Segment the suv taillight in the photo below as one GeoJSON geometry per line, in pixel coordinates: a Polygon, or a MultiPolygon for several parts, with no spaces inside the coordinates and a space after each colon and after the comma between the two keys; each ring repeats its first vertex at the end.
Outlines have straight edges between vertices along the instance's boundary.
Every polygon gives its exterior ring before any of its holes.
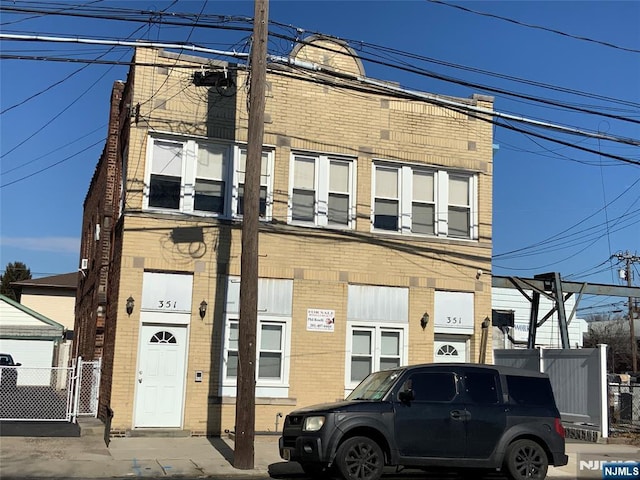
{"type": "Polygon", "coordinates": [[[555,432],[563,438],[565,438],[565,430],[563,426],[560,418],[555,418],[554,422],[555,432]]]}

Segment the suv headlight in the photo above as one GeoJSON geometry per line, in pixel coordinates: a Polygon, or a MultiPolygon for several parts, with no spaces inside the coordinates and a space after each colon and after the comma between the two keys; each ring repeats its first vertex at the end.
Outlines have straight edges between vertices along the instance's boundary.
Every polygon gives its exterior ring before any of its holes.
{"type": "Polygon", "coordinates": [[[311,416],[304,419],[303,431],[311,432],[320,430],[325,422],[325,416],[311,416]]]}

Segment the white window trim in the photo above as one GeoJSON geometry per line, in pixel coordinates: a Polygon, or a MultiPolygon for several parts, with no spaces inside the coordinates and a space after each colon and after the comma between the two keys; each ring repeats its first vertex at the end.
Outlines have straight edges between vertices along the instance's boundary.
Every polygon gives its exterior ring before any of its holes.
{"type": "MultiPolygon", "coordinates": [[[[143,209],[147,211],[155,211],[174,214],[186,214],[205,217],[214,217],[228,219],[241,219],[242,215],[236,214],[239,191],[238,171],[240,152],[247,149],[246,145],[236,145],[229,143],[202,138],[193,138],[179,137],[165,134],[159,135],[148,135],[146,158],[145,182],[143,190],[143,209]],[[152,173],[153,149],[155,140],[166,142],[171,142],[182,145],[182,164],[180,198],[180,205],[178,209],[173,209],[149,206],[150,183],[152,173]],[[222,214],[194,209],[195,193],[195,184],[197,172],[198,147],[205,144],[211,144],[224,147],[226,150],[225,155],[228,163],[226,167],[224,200],[225,208],[222,214]]],[[[275,151],[272,147],[265,146],[262,151],[267,154],[267,177],[266,213],[265,217],[259,217],[263,221],[270,221],[272,217],[273,193],[273,175],[275,151]]]]}
{"type": "MultiPolygon", "coordinates": [[[[233,155],[232,180],[233,184],[232,189],[231,208],[232,216],[236,218],[242,218],[243,215],[236,213],[239,199],[239,176],[240,156],[242,151],[247,152],[247,145],[235,145],[233,148],[233,155]]],[[[275,150],[263,148],[263,153],[267,153],[267,161],[266,186],[267,188],[265,217],[260,217],[261,220],[270,220],[272,217],[273,195],[273,175],[275,150]]],[[[261,173],[260,188],[263,184],[263,176],[261,173]]]]}
{"type": "MultiPolygon", "coordinates": [[[[256,397],[273,398],[288,398],[289,394],[290,357],[291,343],[291,318],[278,316],[259,315],[256,336],[256,361],[255,366],[256,382],[255,393],[256,397]],[[283,325],[282,379],[277,380],[258,379],[260,345],[261,323],[275,323],[283,325]]],[[[227,378],[226,373],[228,359],[229,345],[229,326],[231,321],[238,321],[240,315],[236,314],[226,314],[223,335],[223,350],[221,372],[221,396],[232,397],[236,397],[237,387],[237,378],[227,378]]]]}
{"type": "Polygon", "coordinates": [[[403,165],[382,160],[374,160],[372,167],[371,202],[371,213],[370,217],[371,231],[375,233],[408,235],[424,237],[438,237],[456,240],[477,240],[479,236],[478,219],[478,174],[474,172],[466,172],[462,171],[437,169],[420,165],[403,165]],[[399,210],[398,229],[394,231],[379,228],[375,228],[376,174],[377,167],[398,169],[399,189],[399,210]],[[418,170],[433,173],[434,177],[434,200],[435,206],[434,235],[411,232],[412,203],[413,205],[412,176],[414,170],[418,170]],[[448,210],[449,206],[448,197],[449,189],[448,185],[449,175],[463,176],[469,178],[470,218],[470,237],[448,236],[448,210]]]}
{"type": "Polygon", "coordinates": [[[307,226],[322,227],[341,230],[351,230],[355,228],[356,212],[356,159],[352,157],[304,152],[305,151],[295,151],[291,153],[289,169],[288,208],[287,223],[300,226],[307,226]],[[314,187],[316,199],[314,203],[314,220],[310,222],[293,220],[294,165],[296,156],[315,159],[314,187]],[[330,165],[331,160],[343,161],[349,165],[349,183],[348,221],[347,225],[328,224],[329,179],[330,165]]]}
{"type": "Polygon", "coordinates": [[[354,330],[368,330],[374,332],[374,347],[372,353],[373,362],[371,371],[375,372],[380,369],[380,340],[382,331],[399,331],[401,336],[400,341],[400,366],[408,364],[408,325],[399,323],[387,322],[347,321],[346,349],[345,362],[345,397],[352,392],[359,382],[355,382],[351,381],[351,371],[352,339],[354,330]]]}

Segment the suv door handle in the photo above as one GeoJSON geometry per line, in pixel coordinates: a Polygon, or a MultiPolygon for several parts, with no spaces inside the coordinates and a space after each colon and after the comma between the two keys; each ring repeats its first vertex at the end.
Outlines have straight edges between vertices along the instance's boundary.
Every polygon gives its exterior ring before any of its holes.
{"type": "Polygon", "coordinates": [[[452,410],[450,413],[450,417],[454,420],[468,420],[471,416],[469,412],[465,410],[462,411],[458,410],[452,410]]]}

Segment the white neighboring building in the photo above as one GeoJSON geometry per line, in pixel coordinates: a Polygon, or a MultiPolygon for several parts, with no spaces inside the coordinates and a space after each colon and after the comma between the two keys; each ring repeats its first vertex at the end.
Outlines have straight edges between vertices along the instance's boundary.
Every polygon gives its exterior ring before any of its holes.
{"type": "Polygon", "coordinates": [[[0,295],[0,352],[11,354],[15,362],[21,364],[18,380],[18,386],[31,385],[51,385],[52,366],[56,365],[57,348],[64,339],[64,326],[22,305],[3,295],[0,295]]]}
{"type": "MultiPolygon", "coordinates": [[[[515,310],[514,327],[508,329],[508,337],[498,328],[493,326],[493,349],[526,348],[529,331],[529,318],[531,306],[531,302],[516,289],[492,287],[492,310],[515,310]]],[[[536,338],[536,346],[548,348],[562,348],[557,313],[554,313],[544,324],[537,329],[536,338]]],[[[583,344],[583,334],[588,331],[587,321],[574,317],[568,325],[569,343],[571,348],[581,348],[583,344]]],[[[538,319],[543,318],[553,307],[553,302],[541,295],[538,319]]],[[[573,295],[565,303],[566,316],[568,320],[575,304],[575,299],[573,295]]],[[[533,292],[524,290],[531,297],[533,292]]]]}

